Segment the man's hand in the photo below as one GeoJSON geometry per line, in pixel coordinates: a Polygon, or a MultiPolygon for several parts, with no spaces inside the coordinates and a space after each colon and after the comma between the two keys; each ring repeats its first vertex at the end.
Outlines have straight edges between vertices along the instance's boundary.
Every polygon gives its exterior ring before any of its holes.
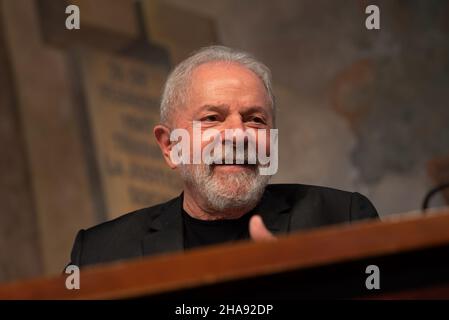
{"type": "Polygon", "coordinates": [[[266,228],[260,215],[255,215],[251,217],[249,224],[249,231],[251,239],[255,241],[272,241],[276,240],[276,237],[266,228]]]}

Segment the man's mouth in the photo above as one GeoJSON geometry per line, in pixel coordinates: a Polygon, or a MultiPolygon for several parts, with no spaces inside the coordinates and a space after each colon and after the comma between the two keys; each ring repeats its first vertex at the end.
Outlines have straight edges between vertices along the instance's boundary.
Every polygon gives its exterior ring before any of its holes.
{"type": "Polygon", "coordinates": [[[229,172],[235,172],[245,170],[254,170],[258,167],[254,164],[213,164],[212,166],[212,170],[217,170],[229,172]]]}

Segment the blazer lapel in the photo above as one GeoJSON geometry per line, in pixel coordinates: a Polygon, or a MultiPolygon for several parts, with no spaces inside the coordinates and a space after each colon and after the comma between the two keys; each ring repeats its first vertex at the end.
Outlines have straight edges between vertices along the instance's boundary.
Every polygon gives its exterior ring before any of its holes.
{"type": "MultiPolygon", "coordinates": [[[[160,214],[153,220],[148,223],[148,233],[143,237],[142,244],[143,256],[169,252],[181,251],[184,249],[183,238],[182,206],[183,198],[183,193],[180,196],[167,203],[161,210],[160,214]]],[[[260,214],[268,230],[276,234],[281,233],[287,233],[289,229],[290,219],[291,214],[289,210],[291,207],[287,202],[285,198],[279,195],[276,195],[266,189],[262,198],[258,205],[254,210],[254,213],[260,214]]]]}
{"type": "Polygon", "coordinates": [[[256,208],[254,212],[261,215],[262,218],[267,229],[276,234],[285,233],[289,231],[290,220],[291,212],[288,210],[292,207],[286,200],[285,198],[280,195],[276,195],[270,192],[267,187],[259,204],[256,208]]]}
{"type": "Polygon", "coordinates": [[[161,210],[160,214],[155,219],[148,223],[148,233],[143,237],[142,244],[143,255],[150,255],[168,252],[182,251],[184,248],[183,240],[182,207],[182,193],[180,196],[167,203],[161,210]]]}

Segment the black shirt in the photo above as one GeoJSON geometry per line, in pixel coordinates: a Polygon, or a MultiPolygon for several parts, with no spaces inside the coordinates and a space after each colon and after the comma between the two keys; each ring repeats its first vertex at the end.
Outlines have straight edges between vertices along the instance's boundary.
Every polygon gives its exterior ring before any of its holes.
{"type": "Polygon", "coordinates": [[[184,248],[187,249],[203,246],[246,239],[249,239],[249,221],[254,212],[252,211],[247,213],[238,219],[218,220],[202,220],[191,217],[188,213],[183,210],[182,209],[184,238],[184,248]]]}

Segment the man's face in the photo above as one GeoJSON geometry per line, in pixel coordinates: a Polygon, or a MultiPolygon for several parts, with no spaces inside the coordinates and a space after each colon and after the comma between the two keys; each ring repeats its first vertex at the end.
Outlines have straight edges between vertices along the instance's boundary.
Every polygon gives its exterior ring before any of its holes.
{"type": "MultiPolygon", "coordinates": [[[[225,144],[225,129],[240,129],[244,131],[251,129],[271,129],[273,125],[273,114],[266,91],[261,80],[252,72],[244,67],[234,63],[214,62],[201,65],[193,70],[188,90],[188,94],[185,105],[179,107],[178,112],[174,115],[173,122],[176,128],[182,128],[188,131],[192,140],[195,139],[192,127],[193,121],[201,122],[201,132],[210,129],[216,129],[221,133],[223,144],[225,144]]],[[[179,167],[181,175],[186,185],[203,197],[212,210],[223,211],[238,207],[253,206],[257,203],[268,181],[269,176],[261,176],[257,165],[238,164],[196,165],[185,164],[179,167]]],[[[266,141],[266,147],[269,151],[269,134],[263,137],[266,141]]],[[[201,141],[201,150],[211,141],[201,141]]],[[[189,144],[193,146],[193,140],[189,144]]]]}

